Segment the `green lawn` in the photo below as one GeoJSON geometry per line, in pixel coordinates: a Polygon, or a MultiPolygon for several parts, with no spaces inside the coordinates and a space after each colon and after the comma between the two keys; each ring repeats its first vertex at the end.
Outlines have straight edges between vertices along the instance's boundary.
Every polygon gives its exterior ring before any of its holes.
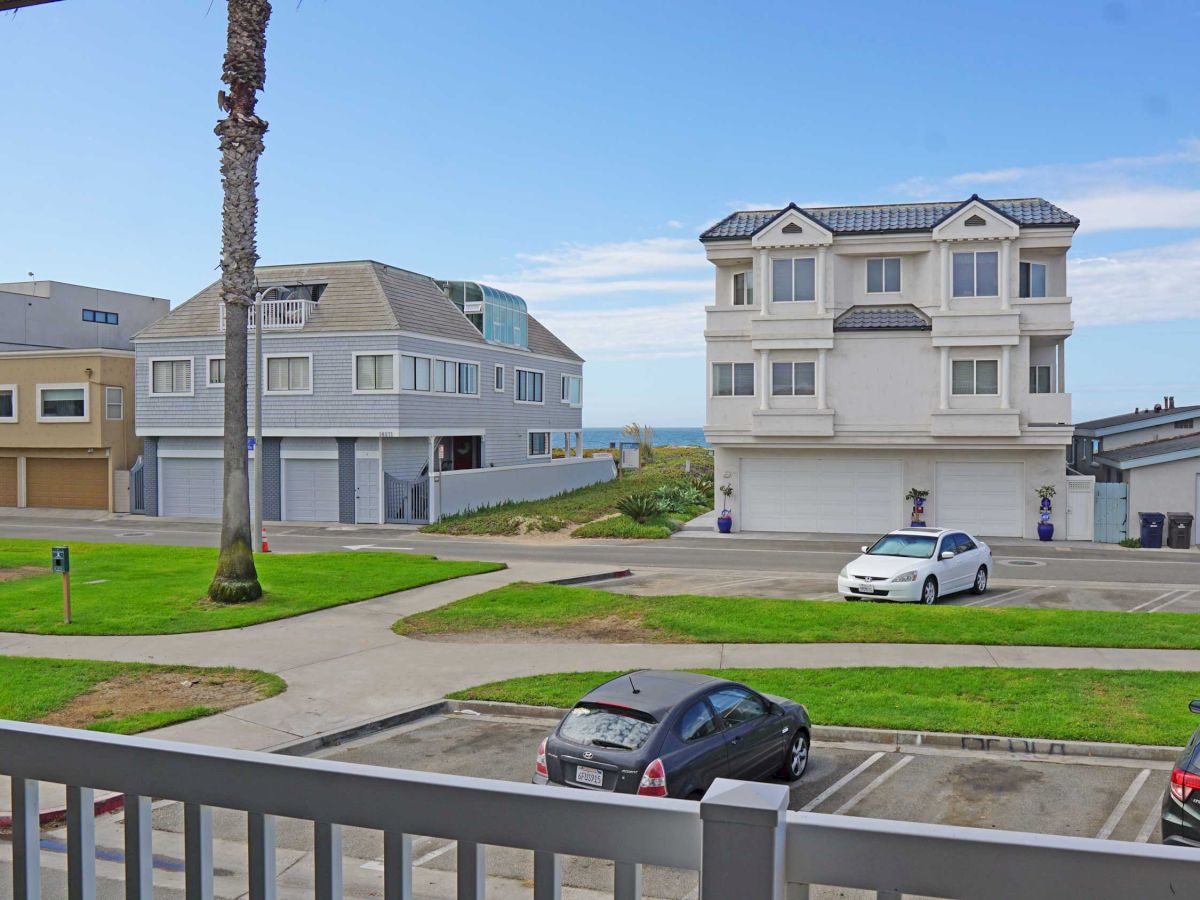
{"type": "MultiPolygon", "coordinates": [[[[614,513],[617,501],[631,494],[654,491],[658,486],[686,479],[684,464],[690,461],[693,472],[712,474],[712,456],[708,450],[698,447],[655,447],[653,459],[639,470],[622,473],[620,478],[590,486],[542,500],[507,503],[451,517],[424,527],[421,531],[463,535],[510,535],[530,531],[552,532],[588,523],[614,513]]],[[[656,533],[619,533],[573,534],[580,537],[665,537],[660,528],[656,533]]]]}
{"type": "MultiPolygon", "coordinates": [[[[169,666],[84,660],[65,660],[0,656],[0,720],[39,721],[67,715],[67,725],[122,734],[130,734],[213,714],[227,708],[278,694],[287,688],[285,682],[277,676],[254,670],[169,666]],[[201,690],[232,686],[239,697],[199,704],[172,695],[162,685],[179,685],[185,680],[201,690]],[[93,689],[116,678],[123,687],[109,690],[100,705],[82,705],[72,712],[69,706],[93,689]],[[147,701],[146,693],[162,699],[147,701]],[[154,678],[154,687],[147,683],[154,678]]],[[[185,695],[194,689],[190,686],[175,693],[185,695]]]]}
{"type": "Polygon", "coordinates": [[[397,632],[413,636],[498,629],[553,632],[567,640],[573,632],[594,634],[596,629],[579,628],[596,622],[622,623],[622,640],[629,639],[629,629],[641,630],[644,641],[670,643],[915,643],[1200,649],[1200,618],[1194,614],[1135,614],[1120,612],[857,603],[687,595],[639,597],[586,588],[544,584],[516,583],[403,619],[395,625],[397,632]]]}
{"type": "Polygon", "coordinates": [[[659,514],[643,523],[639,523],[627,515],[621,514],[593,521],[574,529],[572,537],[583,538],[658,539],[665,539],[680,528],[682,524],[706,511],[708,507],[691,507],[678,514],[659,514]]]}
{"type": "MultiPolygon", "coordinates": [[[[696,670],[748,684],[761,692],[790,697],[806,704],[814,724],[886,728],[1063,740],[1078,740],[1177,746],[1184,744],[1200,720],[1188,711],[1188,702],[1200,693],[1196,674],[1179,672],[993,668],[913,668],[745,669],[696,670]]],[[[487,684],[451,694],[451,698],[568,707],[594,686],[621,672],[582,672],[525,677],[487,684]]]]}
{"type": "Polygon", "coordinates": [[[215,549],[148,545],[71,543],[72,625],[62,624],[61,576],[49,573],[50,541],[5,539],[0,540],[0,631],[66,634],[161,634],[234,628],[291,616],[453,578],[505,568],[502,564],[438,560],[434,557],[383,552],[349,552],[257,555],[256,562],[265,593],[258,602],[220,607],[203,599],[218,556],[215,549]],[[27,567],[37,567],[37,571],[4,581],[5,571],[27,567]]]}

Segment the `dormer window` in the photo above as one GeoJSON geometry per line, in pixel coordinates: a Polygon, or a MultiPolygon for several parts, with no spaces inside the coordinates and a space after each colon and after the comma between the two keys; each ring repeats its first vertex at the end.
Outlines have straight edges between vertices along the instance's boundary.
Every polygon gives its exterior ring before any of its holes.
{"type": "Polygon", "coordinates": [[[953,257],[953,297],[998,297],[998,253],[994,251],[981,251],[979,252],[954,252],[953,257]]]}
{"type": "Polygon", "coordinates": [[[472,282],[454,281],[438,281],[437,283],[472,324],[489,342],[524,349],[528,349],[528,316],[525,301],[517,295],[488,286],[472,282]]]}
{"type": "Polygon", "coordinates": [[[1046,294],[1046,274],[1047,268],[1045,264],[1021,261],[1020,265],[1019,284],[1019,296],[1023,298],[1044,298],[1046,294]]]}
{"type": "Polygon", "coordinates": [[[811,257],[776,259],[772,260],[772,289],[771,298],[773,302],[815,302],[815,259],[811,257]]]}

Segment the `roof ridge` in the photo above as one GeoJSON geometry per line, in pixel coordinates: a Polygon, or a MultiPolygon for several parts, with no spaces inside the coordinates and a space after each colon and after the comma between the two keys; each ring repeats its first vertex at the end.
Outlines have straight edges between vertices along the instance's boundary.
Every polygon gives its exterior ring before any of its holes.
{"type": "MultiPolygon", "coordinates": [[[[816,211],[838,209],[858,209],[891,208],[922,206],[960,205],[973,199],[969,198],[965,201],[960,199],[950,200],[919,200],[891,203],[852,203],[817,206],[804,206],[793,203],[775,209],[757,208],[735,210],[726,216],[760,213],[765,214],[776,214],[792,206],[802,210],[816,211]]],[[[1057,206],[1043,197],[1032,196],[1005,198],[986,198],[978,195],[977,199],[990,203],[1035,202],[1046,203],[1057,206]]]]}

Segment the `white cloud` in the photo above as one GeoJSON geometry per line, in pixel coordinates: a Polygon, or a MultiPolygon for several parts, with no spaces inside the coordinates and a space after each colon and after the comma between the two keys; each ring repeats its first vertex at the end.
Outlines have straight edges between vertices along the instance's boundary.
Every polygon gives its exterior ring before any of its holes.
{"type": "Polygon", "coordinates": [[[517,259],[526,267],[520,271],[520,280],[538,281],[607,278],[683,269],[695,270],[708,267],[700,244],[693,239],[659,237],[642,240],[590,245],[582,244],[568,244],[550,252],[518,254],[517,259]]]}
{"type": "Polygon", "coordinates": [[[1074,300],[1073,313],[1076,323],[1082,325],[1110,324],[1140,321],[1200,318],[1200,239],[1185,242],[1095,257],[1075,259],[1070,262],[1068,279],[1074,300]]]}
{"type": "Polygon", "coordinates": [[[1061,205],[1081,220],[1081,231],[1089,232],[1128,229],[1165,228],[1200,228],[1200,190],[1180,189],[1157,186],[1140,188],[1118,189],[1065,198],[1060,201],[1061,205]]]}
{"type": "Polygon", "coordinates": [[[679,220],[675,219],[671,219],[665,223],[666,227],[673,229],[681,229],[685,227],[683,222],[679,220]]]}
{"type": "Polygon", "coordinates": [[[646,306],[563,311],[554,310],[539,316],[543,322],[587,360],[643,360],[659,358],[701,356],[704,352],[705,301],[698,299],[692,302],[646,306]]]}
{"type": "Polygon", "coordinates": [[[483,279],[486,283],[517,294],[528,301],[549,301],[574,297],[637,293],[695,293],[712,287],[711,279],[648,278],[642,279],[537,281],[509,280],[498,275],[483,279]]]}

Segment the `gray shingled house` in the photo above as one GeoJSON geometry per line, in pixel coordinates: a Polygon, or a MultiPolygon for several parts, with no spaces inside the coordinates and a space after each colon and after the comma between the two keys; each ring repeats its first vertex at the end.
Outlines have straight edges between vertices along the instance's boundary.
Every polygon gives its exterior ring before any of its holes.
{"type": "MultiPolygon", "coordinates": [[[[261,301],[264,385],[262,442],[250,454],[262,452],[264,519],[376,523],[386,521],[417,522],[507,499],[542,497],[613,476],[611,463],[581,459],[583,359],[528,313],[521,297],[473,282],[446,282],[369,260],[258,268],[259,288],[278,287],[261,301]],[[567,459],[551,459],[554,447],[567,448],[567,459]]],[[[137,434],[144,439],[141,503],[147,515],[213,517],[220,515],[224,362],[224,311],[215,282],[136,336],[137,434]]],[[[254,395],[253,341],[251,337],[250,398],[254,395]]]]}

